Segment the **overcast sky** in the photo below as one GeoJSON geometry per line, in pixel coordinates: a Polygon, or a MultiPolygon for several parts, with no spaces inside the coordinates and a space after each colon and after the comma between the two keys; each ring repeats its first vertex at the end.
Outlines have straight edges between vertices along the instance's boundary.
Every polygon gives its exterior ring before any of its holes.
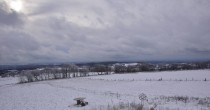
{"type": "Polygon", "coordinates": [[[165,60],[210,60],[210,0],[0,0],[0,64],[16,64],[39,63],[72,62],[103,61],[150,61],[154,60],[158,61],[165,60]]]}

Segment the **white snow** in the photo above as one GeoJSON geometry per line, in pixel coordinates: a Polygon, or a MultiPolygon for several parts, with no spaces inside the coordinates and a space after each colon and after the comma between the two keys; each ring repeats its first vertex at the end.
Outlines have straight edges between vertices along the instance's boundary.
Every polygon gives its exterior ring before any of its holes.
{"type": "Polygon", "coordinates": [[[10,77],[6,77],[8,78],[0,78],[0,87],[3,86],[14,84],[18,83],[18,78],[10,77]]]}
{"type": "Polygon", "coordinates": [[[146,79],[157,80],[161,78],[164,80],[195,80],[204,80],[206,78],[208,80],[210,80],[210,70],[186,70],[184,71],[171,71],[155,72],[139,72],[137,75],[137,73],[121,74],[116,74],[109,76],[102,76],[104,77],[99,76],[91,77],[91,79],[96,79],[113,80],[134,80],[143,80],[145,81],[146,79]]]}
{"type": "MultiPolygon", "coordinates": [[[[141,93],[145,93],[148,97],[150,101],[155,98],[162,96],[180,96],[197,97],[201,98],[210,97],[210,70],[189,70],[191,71],[155,72],[147,72],[128,74],[119,74],[94,76],[69,79],[53,80],[37,82],[22,84],[14,84],[18,82],[17,78],[0,78],[0,110],[91,110],[95,108],[97,109],[105,107],[109,104],[117,104],[120,102],[133,102],[139,103],[138,95],[141,93]],[[90,105],[83,107],[78,107],[74,106],[75,102],[73,99],[77,97],[86,97],[86,101],[88,101],[90,105]],[[160,77],[164,81],[157,81],[160,77]],[[153,79],[150,81],[144,81],[147,79],[153,79]],[[202,81],[206,78],[209,81],[202,81]]],[[[209,110],[210,108],[193,103],[184,104],[184,103],[167,102],[161,101],[163,102],[158,105],[158,109],[168,109],[191,110],[204,109],[209,110]]],[[[159,99],[155,101],[160,101],[159,99]]]]}

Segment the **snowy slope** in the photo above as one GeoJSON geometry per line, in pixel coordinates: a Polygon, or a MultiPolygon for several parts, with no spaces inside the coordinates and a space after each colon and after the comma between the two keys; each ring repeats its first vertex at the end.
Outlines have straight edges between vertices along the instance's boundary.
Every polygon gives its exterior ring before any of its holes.
{"type": "Polygon", "coordinates": [[[150,102],[154,100],[152,99],[157,98],[155,101],[161,101],[158,106],[158,110],[167,109],[191,110],[204,109],[209,110],[209,108],[201,105],[197,105],[197,102],[190,102],[186,104],[179,102],[168,102],[162,101],[157,97],[166,96],[180,96],[197,97],[201,98],[210,97],[210,81],[203,81],[204,78],[210,79],[210,70],[194,70],[192,71],[186,71],[164,72],[147,73],[127,74],[118,74],[103,76],[97,76],[78,78],[71,79],[53,80],[48,81],[38,82],[23,84],[13,84],[18,80],[15,78],[0,78],[0,110],[85,110],[100,109],[107,106],[109,104],[116,104],[120,102],[133,102],[140,103],[138,96],[141,93],[145,93],[148,97],[150,102]],[[85,107],[77,107],[73,105],[77,102],[73,100],[76,97],[82,97],[80,96],[88,98],[85,100],[88,101],[89,105],[85,107]],[[166,79],[181,79],[185,80],[186,78],[191,80],[193,77],[193,81],[183,81],[163,80],[166,79]],[[157,79],[159,78],[162,77],[163,81],[145,81],[145,79],[157,79]]]}
{"type": "Polygon", "coordinates": [[[102,76],[104,77],[99,76],[91,77],[91,79],[97,79],[114,80],[144,80],[149,79],[147,80],[151,79],[158,80],[156,79],[162,78],[164,80],[193,80],[191,79],[196,80],[204,80],[206,77],[208,81],[209,79],[210,81],[210,70],[185,70],[183,71],[171,71],[155,72],[145,72],[133,73],[121,75],[122,74],[115,74],[111,76],[102,76]]]}

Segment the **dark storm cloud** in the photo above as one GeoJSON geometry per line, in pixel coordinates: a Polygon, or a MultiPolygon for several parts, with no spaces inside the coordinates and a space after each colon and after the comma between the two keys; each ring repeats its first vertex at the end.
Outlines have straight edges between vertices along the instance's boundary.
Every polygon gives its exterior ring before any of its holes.
{"type": "MultiPolygon", "coordinates": [[[[209,55],[210,45],[210,19],[209,8],[210,4],[209,0],[178,0],[174,1],[162,0],[95,0],[91,1],[77,0],[60,0],[59,2],[55,0],[35,0],[23,0],[26,8],[22,14],[16,12],[12,12],[11,23],[4,19],[0,19],[0,22],[8,25],[7,27],[0,26],[1,38],[1,52],[0,56],[1,64],[10,63],[59,62],[91,61],[132,60],[140,60],[144,61],[149,60],[206,60],[210,59],[209,55]],[[15,24],[21,21],[24,21],[24,25],[19,25],[15,27],[8,24],[15,24]],[[24,16],[27,20],[23,20],[22,16],[24,16]]],[[[1,14],[7,12],[0,12],[2,18],[7,18],[10,14],[1,14]]]]}

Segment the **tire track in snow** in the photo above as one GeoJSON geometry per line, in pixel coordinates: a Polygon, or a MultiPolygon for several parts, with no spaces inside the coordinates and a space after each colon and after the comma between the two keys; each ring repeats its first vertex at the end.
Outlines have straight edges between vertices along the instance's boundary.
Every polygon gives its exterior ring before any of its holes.
{"type": "Polygon", "coordinates": [[[105,92],[101,91],[97,91],[88,89],[80,88],[78,88],[70,86],[67,87],[59,85],[54,84],[47,82],[48,83],[43,83],[41,84],[46,84],[52,87],[60,88],[64,89],[68,89],[81,92],[94,94],[95,95],[102,95],[115,97],[120,98],[122,96],[130,97],[134,97],[134,98],[138,96],[130,94],[122,94],[114,92],[108,91],[103,91],[105,92]]]}

